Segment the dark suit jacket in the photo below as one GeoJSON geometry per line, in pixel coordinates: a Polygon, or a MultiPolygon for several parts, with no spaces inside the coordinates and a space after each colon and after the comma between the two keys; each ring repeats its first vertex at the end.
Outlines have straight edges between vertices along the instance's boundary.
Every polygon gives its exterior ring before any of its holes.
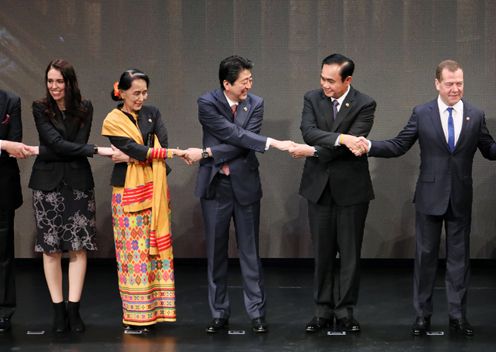
{"type": "MultiPolygon", "coordinates": [[[[10,157],[6,151],[2,151],[0,157],[0,209],[17,209],[22,203],[22,198],[19,169],[16,158],[10,157]]],[[[0,90],[0,140],[6,140],[20,142],[22,138],[21,105],[20,98],[12,93],[0,90]]]]}
{"type": "Polygon", "coordinates": [[[212,157],[200,161],[199,170],[195,193],[197,197],[210,199],[215,196],[214,178],[223,164],[229,163],[231,182],[236,199],[243,205],[247,205],[259,200],[262,196],[262,192],[258,168],[259,163],[254,152],[264,152],[267,138],[259,135],[263,118],[263,99],[249,93],[246,100],[239,104],[234,122],[231,110],[222,90],[218,89],[201,96],[198,100],[198,115],[203,131],[203,144],[205,148],[210,147],[212,151],[212,157]]]}
{"type": "Polygon", "coordinates": [[[445,213],[451,198],[453,210],[459,214],[469,215],[471,211],[473,189],[472,188],[472,167],[474,155],[478,147],[484,157],[491,160],[496,160],[496,145],[486,126],[484,112],[464,101],[463,124],[454,153],[450,153],[442,127],[437,99],[415,107],[409,121],[402,131],[395,138],[384,141],[373,141],[369,155],[380,157],[395,157],[406,153],[415,142],[419,140],[421,162],[420,173],[417,183],[414,201],[418,212],[431,215],[441,215],[445,213]]]}
{"type": "MultiPolygon", "coordinates": [[[[145,145],[138,144],[133,139],[125,137],[120,137],[108,136],[110,143],[134,159],[145,162],[149,147],[153,147],[154,136],[155,134],[160,142],[162,148],[168,148],[168,139],[166,127],[161,117],[160,111],[155,106],[143,106],[138,115],[138,125],[145,145]]],[[[111,178],[111,186],[122,187],[124,186],[127,169],[127,163],[117,163],[114,166],[111,178]]],[[[171,171],[168,165],[166,165],[167,170],[167,174],[171,171]]],[[[121,103],[118,108],[122,107],[121,103]]]]}
{"type": "Polygon", "coordinates": [[[376,103],[372,98],[357,91],[352,86],[333,122],[332,115],[333,106],[330,99],[320,89],[307,92],[304,97],[304,106],[302,114],[301,130],[305,143],[316,148],[319,157],[308,157],[305,162],[300,187],[300,194],[313,203],[317,203],[328,184],[333,201],[340,206],[347,206],[367,202],[374,198],[373,190],[368,167],[368,161],[366,156],[356,157],[344,146],[335,146],[336,140],[340,134],[350,134],[356,136],[367,136],[372,127],[376,103]]]}
{"type": "Polygon", "coordinates": [[[33,102],[33,113],[40,142],[40,151],[34,163],[29,183],[29,187],[35,190],[52,191],[63,181],[73,188],[80,190],[88,190],[93,189],[94,183],[90,165],[86,157],[93,157],[94,145],[87,144],[91,128],[93,112],[91,101],[84,100],[81,106],[86,110],[84,122],[80,124],[75,117],[67,113],[64,121],[61,113],[57,108],[55,121],[50,120],[46,113],[46,104],[39,102],[33,102]]]}

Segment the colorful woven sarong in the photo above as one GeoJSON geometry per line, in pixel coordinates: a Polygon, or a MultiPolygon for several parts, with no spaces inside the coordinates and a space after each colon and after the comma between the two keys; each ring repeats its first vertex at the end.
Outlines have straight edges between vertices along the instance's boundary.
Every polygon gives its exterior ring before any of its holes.
{"type": "Polygon", "coordinates": [[[124,212],[122,203],[123,197],[123,188],[114,186],[112,196],[112,205],[113,225],[118,274],[119,289],[123,307],[123,324],[143,326],[154,324],[158,322],[172,322],[176,320],[173,257],[172,250],[168,251],[168,256],[161,259],[159,255],[149,255],[150,240],[151,208],[135,212],[124,212]]]}

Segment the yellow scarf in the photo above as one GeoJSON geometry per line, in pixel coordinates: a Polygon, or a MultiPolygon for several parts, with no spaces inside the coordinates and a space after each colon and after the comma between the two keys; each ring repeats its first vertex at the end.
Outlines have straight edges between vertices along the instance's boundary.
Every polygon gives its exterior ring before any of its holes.
{"type": "MultiPolygon", "coordinates": [[[[123,209],[127,212],[134,212],[146,209],[151,208],[152,218],[150,232],[150,246],[149,251],[150,255],[155,255],[159,254],[162,259],[170,257],[172,250],[169,199],[165,161],[157,158],[150,163],[128,163],[124,188],[123,201],[123,209]]],[[[102,130],[102,136],[109,136],[124,137],[133,139],[136,143],[145,145],[140,131],[136,125],[131,122],[127,115],[118,109],[113,109],[106,117],[103,123],[102,130]]],[[[155,148],[161,148],[158,138],[155,135],[154,144],[155,148]]]]}

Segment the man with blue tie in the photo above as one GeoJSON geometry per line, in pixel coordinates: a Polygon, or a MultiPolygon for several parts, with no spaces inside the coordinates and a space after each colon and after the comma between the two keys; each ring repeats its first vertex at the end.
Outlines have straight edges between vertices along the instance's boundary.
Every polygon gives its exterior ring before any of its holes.
{"type": "Polygon", "coordinates": [[[433,310],[432,296],[435,283],[441,232],[444,223],[446,234],[446,286],[449,314],[449,326],[451,331],[460,332],[468,336],[473,335],[473,328],[467,320],[466,304],[470,270],[470,233],[473,189],[472,182],[472,166],[475,152],[478,148],[486,159],[496,160],[496,144],[486,126],[485,115],[483,111],[475,107],[463,99],[464,85],[463,71],[460,65],[451,59],[440,62],[436,70],[435,86],[439,94],[436,100],[415,107],[409,121],[402,131],[395,138],[384,141],[368,141],[362,138],[363,148],[368,151],[369,156],[390,158],[400,156],[407,152],[417,140],[419,141],[421,162],[420,173],[417,183],[414,200],[416,209],[416,246],[414,270],[414,289],[413,302],[417,317],[412,328],[413,335],[423,335],[430,329],[430,321],[433,310]]]}

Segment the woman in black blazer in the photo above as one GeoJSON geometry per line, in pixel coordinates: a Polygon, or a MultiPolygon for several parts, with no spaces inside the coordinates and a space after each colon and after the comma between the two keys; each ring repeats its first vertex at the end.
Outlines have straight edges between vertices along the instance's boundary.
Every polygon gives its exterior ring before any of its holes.
{"type": "Polygon", "coordinates": [[[94,183],[88,158],[96,154],[104,156],[112,156],[112,149],[99,147],[92,144],[87,144],[91,128],[93,109],[91,102],[87,100],[82,100],[74,68],[66,60],[56,59],[48,65],[45,76],[46,88],[46,98],[33,102],[33,113],[40,141],[38,152],[32,171],[29,186],[33,191],[33,204],[37,229],[35,252],[43,252],[43,261],[45,276],[53,304],[55,315],[53,328],[55,332],[65,332],[69,326],[72,331],[82,332],[85,328],[79,314],[79,303],[83,287],[87,261],[86,250],[97,250],[96,241],[94,183]],[[62,290],[62,271],[61,264],[62,252],[69,252],[69,284],[68,303],[66,307],[62,290]]]}

